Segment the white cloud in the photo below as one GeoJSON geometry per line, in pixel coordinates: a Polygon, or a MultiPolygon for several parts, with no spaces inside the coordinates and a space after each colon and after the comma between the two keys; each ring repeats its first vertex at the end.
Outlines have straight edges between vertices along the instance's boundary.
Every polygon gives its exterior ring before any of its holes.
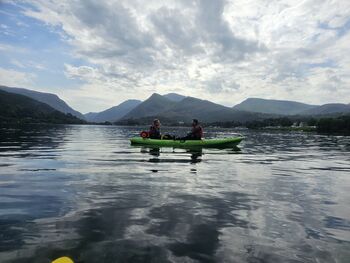
{"type": "Polygon", "coordinates": [[[15,87],[25,87],[32,86],[34,80],[36,76],[35,75],[30,73],[12,70],[1,68],[0,69],[0,85],[10,86],[15,87]]]}
{"type": "Polygon", "coordinates": [[[21,62],[15,59],[11,59],[11,64],[15,65],[17,67],[21,68],[25,68],[25,65],[21,62]]]}
{"type": "Polygon", "coordinates": [[[17,47],[2,43],[0,43],[0,51],[4,52],[23,53],[27,53],[30,51],[26,50],[28,49],[22,48],[17,47]]]}
{"type": "Polygon", "coordinates": [[[10,62],[13,65],[19,68],[23,69],[27,68],[26,69],[46,70],[47,69],[43,64],[37,63],[33,61],[25,61],[25,62],[17,60],[18,59],[11,59],[10,62]]]}
{"type": "Polygon", "coordinates": [[[294,1],[260,1],[252,0],[230,1],[219,0],[173,1],[128,1],[124,0],[112,1],[99,1],[40,0],[31,2],[35,9],[26,9],[25,14],[42,21],[48,25],[61,27],[63,32],[62,37],[73,46],[74,55],[90,63],[85,66],[65,65],[66,75],[70,78],[77,78],[86,82],[75,96],[94,97],[102,99],[107,103],[113,103],[111,97],[115,95],[115,100],[134,94],[140,99],[152,92],[166,92],[175,91],[216,101],[234,104],[250,96],[268,98],[293,99],[311,103],[328,103],[331,94],[333,100],[346,102],[350,96],[349,83],[350,62],[348,49],[350,45],[349,32],[350,2],[346,0],[333,1],[327,0],[321,2],[316,0],[294,1]]]}

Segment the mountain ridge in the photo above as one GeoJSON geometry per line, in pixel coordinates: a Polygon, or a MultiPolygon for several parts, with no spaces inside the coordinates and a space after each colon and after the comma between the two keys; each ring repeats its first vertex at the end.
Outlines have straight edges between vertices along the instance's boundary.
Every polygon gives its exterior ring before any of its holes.
{"type": "Polygon", "coordinates": [[[162,96],[173,101],[178,102],[179,102],[187,97],[187,96],[182,95],[177,93],[169,93],[162,95],[162,96]]]}
{"type": "Polygon", "coordinates": [[[123,117],[121,118],[124,119],[131,119],[156,115],[158,115],[160,112],[170,108],[177,103],[173,101],[169,99],[168,99],[157,93],[153,93],[151,96],[136,107],[123,117]]]}
{"type": "Polygon", "coordinates": [[[299,114],[299,113],[310,109],[319,106],[317,105],[312,105],[294,101],[286,100],[265,99],[257,98],[249,98],[234,106],[233,107],[234,109],[253,112],[265,113],[269,114],[292,115],[299,114]]]}
{"type": "Polygon", "coordinates": [[[350,106],[349,104],[335,103],[327,103],[329,104],[324,104],[319,106],[305,111],[300,114],[304,115],[324,115],[338,113],[350,113],[350,106]]]}
{"type": "Polygon", "coordinates": [[[26,96],[33,99],[46,104],[59,111],[63,113],[68,113],[72,114],[72,115],[84,120],[85,118],[83,114],[75,110],[69,106],[66,102],[59,98],[56,94],[41,92],[36,91],[28,89],[22,88],[4,86],[0,86],[0,90],[2,90],[9,93],[12,93],[26,96]]]}
{"type": "Polygon", "coordinates": [[[0,90],[0,123],[41,123],[64,124],[82,124],[86,122],[74,116],[69,113],[65,114],[53,108],[47,104],[41,102],[24,95],[18,94],[13,93],[0,90]]]}
{"type": "Polygon", "coordinates": [[[176,122],[188,122],[194,118],[197,118],[201,121],[206,122],[229,121],[246,121],[260,119],[265,117],[269,117],[272,115],[240,111],[213,102],[192,97],[186,97],[178,102],[174,102],[167,99],[158,94],[153,94],[151,96],[132,111],[120,120],[131,120],[144,119],[148,117],[161,118],[175,121],[176,122]],[[147,113],[143,112],[150,107],[156,109],[147,113]]]}
{"type": "Polygon", "coordinates": [[[189,121],[194,117],[206,122],[229,121],[243,121],[258,120],[264,118],[274,118],[284,116],[292,116],[296,115],[305,116],[336,115],[350,113],[350,104],[335,103],[331,103],[320,105],[314,105],[288,100],[281,100],[253,98],[249,98],[231,108],[211,101],[183,95],[175,93],[169,93],[162,95],[154,92],[150,97],[143,101],[131,99],[100,112],[90,112],[83,115],[69,107],[69,105],[62,100],[55,94],[39,92],[20,88],[13,88],[5,86],[0,86],[0,90],[6,91],[7,89],[11,93],[26,96],[40,102],[47,101],[46,105],[52,104],[63,113],[69,113],[92,122],[113,122],[121,120],[155,117],[174,120],[178,122],[189,121]]]}
{"type": "Polygon", "coordinates": [[[139,100],[131,99],[125,101],[121,103],[116,106],[112,107],[100,112],[94,113],[96,112],[91,112],[84,115],[87,121],[96,122],[103,122],[107,121],[112,122],[117,120],[121,118],[127,114],[133,109],[141,103],[141,101],[139,100]]]}

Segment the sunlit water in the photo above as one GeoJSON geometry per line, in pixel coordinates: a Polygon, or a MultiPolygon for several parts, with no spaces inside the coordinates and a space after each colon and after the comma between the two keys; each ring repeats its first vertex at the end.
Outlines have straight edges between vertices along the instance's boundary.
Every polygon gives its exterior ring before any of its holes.
{"type": "MultiPolygon", "coordinates": [[[[107,126],[56,126],[44,127],[37,126],[25,128],[1,128],[0,133],[0,262],[48,262],[60,256],[70,256],[77,262],[325,262],[350,262],[350,137],[323,136],[314,134],[298,133],[240,131],[247,139],[239,145],[241,150],[207,150],[191,152],[179,149],[165,148],[158,150],[130,146],[128,138],[138,134],[139,128],[107,126]]],[[[239,130],[207,130],[207,136],[218,137],[234,136],[239,130]]],[[[186,130],[178,129],[177,134],[184,134],[186,130]]]]}

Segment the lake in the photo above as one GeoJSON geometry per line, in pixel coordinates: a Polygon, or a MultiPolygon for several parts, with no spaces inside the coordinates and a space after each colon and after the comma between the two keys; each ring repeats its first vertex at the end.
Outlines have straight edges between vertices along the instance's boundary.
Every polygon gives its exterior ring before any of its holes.
{"type": "MultiPolygon", "coordinates": [[[[0,262],[48,262],[61,256],[69,256],[77,262],[278,262],[350,262],[350,137],[317,135],[312,133],[272,132],[226,129],[206,129],[206,137],[227,137],[242,133],[246,138],[239,146],[240,150],[234,149],[221,150],[209,149],[190,151],[169,148],[153,149],[130,146],[128,138],[137,135],[141,128],[109,126],[42,126],[38,125],[19,128],[4,127],[0,129],[0,262]]],[[[184,135],[187,130],[182,128],[163,128],[168,132],[184,135]]]]}

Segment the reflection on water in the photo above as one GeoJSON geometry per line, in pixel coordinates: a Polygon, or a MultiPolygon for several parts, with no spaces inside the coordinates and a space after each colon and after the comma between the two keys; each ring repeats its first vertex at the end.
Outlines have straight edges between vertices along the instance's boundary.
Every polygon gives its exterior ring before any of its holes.
{"type": "MultiPolygon", "coordinates": [[[[81,262],[350,262],[350,213],[348,207],[350,196],[350,137],[324,136],[300,133],[273,133],[245,131],[243,135],[247,138],[240,146],[240,152],[235,149],[217,150],[213,149],[193,150],[162,148],[131,147],[127,138],[138,134],[138,128],[103,126],[35,126],[27,128],[0,128],[0,262],[46,262],[64,255],[81,262]]],[[[208,137],[234,136],[233,130],[207,130],[208,137]]],[[[184,130],[169,130],[165,132],[182,134],[184,130]]]]}
{"type": "MultiPolygon", "coordinates": [[[[187,158],[185,155],[183,159],[178,158],[174,159],[175,158],[161,158],[161,148],[155,147],[150,148],[148,147],[141,147],[141,153],[148,153],[153,157],[148,160],[150,162],[157,162],[155,163],[161,162],[165,162],[182,163],[180,162],[189,163],[196,163],[201,162],[201,157],[203,154],[203,150],[202,148],[192,149],[186,149],[185,151],[190,157],[191,158],[187,158]]],[[[174,150],[173,153],[175,154],[174,150]]]]}

